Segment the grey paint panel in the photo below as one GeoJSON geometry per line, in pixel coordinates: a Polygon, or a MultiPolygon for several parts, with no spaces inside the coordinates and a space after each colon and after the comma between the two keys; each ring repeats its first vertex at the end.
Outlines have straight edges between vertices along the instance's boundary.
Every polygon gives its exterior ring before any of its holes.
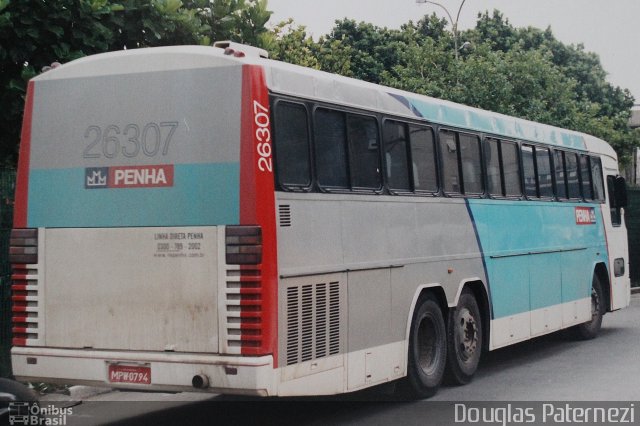
{"type": "MultiPolygon", "coordinates": [[[[449,304],[453,304],[461,282],[476,277],[486,282],[486,277],[472,222],[464,201],[459,199],[329,194],[300,194],[277,192],[277,205],[291,205],[291,226],[278,227],[279,274],[283,277],[297,276],[296,281],[312,283],[319,278],[316,274],[342,271],[347,273],[348,313],[348,338],[347,347],[350,352],[404,340],[414,297],[419,286],[437,285],[443,287],[449,304]]],[[[285,313],[281,311],[279,315],[281,321],[285,313]]],[[[281,285],[288,281],[282,278],[281,285]]]]}
{"type": "Polygon", "coordinates": [[[38,81],[35,86],[32,138],[31,168],[38,169],[160,164],[203,163],[239,162],[239,143],[228,143],[240,139],[241,88],[242,75],[240,66],[212,68],[127,74],[38,81]]]}

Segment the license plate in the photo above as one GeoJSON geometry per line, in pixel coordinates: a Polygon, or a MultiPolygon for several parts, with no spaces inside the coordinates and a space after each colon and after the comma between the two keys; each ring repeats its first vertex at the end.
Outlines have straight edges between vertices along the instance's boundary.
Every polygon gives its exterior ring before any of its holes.
{"type": "Polygon", "coordinates": [[[148,366],[136,366],[116,364],[109,364],[108,371],[108,376],[109,382],[114,383],[143,384],[151,384],[151,368],[148,366]]]}

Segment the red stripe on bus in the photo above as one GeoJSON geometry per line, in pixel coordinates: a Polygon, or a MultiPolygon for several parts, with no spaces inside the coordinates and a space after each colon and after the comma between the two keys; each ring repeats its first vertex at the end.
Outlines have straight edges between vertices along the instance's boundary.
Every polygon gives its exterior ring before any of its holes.
{"type": "Polygon", "coordinates": [[[27,93],[22,126],[21,137],[19,152],[18,169],[16,180],[16,186],[14,210],[14,219],[13,226],[16,228],[27,228],[28,206],[28,197],[29,175],[31,145],[32,127],[33,100],[35,87],[33,81],[29,81],[27,88],[27,93]]]}
{"type": "MultiPolygon", "coordinates": [[[[260,225],[262,229],[263,247],[261,270],[262,282],[260,321],[262,328],[262,338],[259,346],[241,346],[241,354],[264,355],[273,354],[274,369],[278,366],[277,328],[277,270],[275,200],[272,147],[271,118],[268,92],[262,67],[254,65],[243,65],[240,168],[240,225],[260,225]]],[[[241,317],[249,317],[256,313],[248,311],[249,306],[241,303],[241,317]]],[[[242,334],[241,341],[254,341],[255,336],[242,334]]],[[[253,279],[241,277],[242,283],[253,279]]],[[[255,266],[246,268],[255,271],[255,266]]]]}
{"type": "Polygon", "coordinates": [[[15,323],[23,323],[27,322],[28,318],[28,316],[13,316],[12,318],[12,322],[15,323]]]}
{"type": "Polygon", "coordinates": [[[25,338],[13,338],[12,341],[13,346],[26,346],[27,344],[27,339],[25,338]]]}

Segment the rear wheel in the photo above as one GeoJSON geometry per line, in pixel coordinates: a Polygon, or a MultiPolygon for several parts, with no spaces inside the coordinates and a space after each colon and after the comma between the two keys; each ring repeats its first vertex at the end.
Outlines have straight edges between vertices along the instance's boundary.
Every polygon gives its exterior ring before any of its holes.
{"type": "Polygon", "coordinates": [[[418,302],[412,319],[409,344],[408,367],[406,385],[410,397],[425,398],[435,395],[442,381],[446,363],[446,331],[444,319],[439,305],[432,295],[427,295],[418,302]]]}
{"type": "Polygon", "coordinates": [[[592,282],[591,301],[591,320],[582,324],[576,326],[571,329],[575,337],[581,340],[587,340],[595,338],[600,330],[605,309],[604,299],[603,295],[602,286],[597,275],[594,274],[592,282]]]}
{"type": "Polygon", "coordinates": [[[450,309],[447,332],[447,347],[448,359],[446,373],[447,380],[454,384],[466,384],[470,382],[478,367],[482,350],[483,337],[480,311],[474,295],[469,289],[465,288],[461,294],[456,309],[450,309]]]}

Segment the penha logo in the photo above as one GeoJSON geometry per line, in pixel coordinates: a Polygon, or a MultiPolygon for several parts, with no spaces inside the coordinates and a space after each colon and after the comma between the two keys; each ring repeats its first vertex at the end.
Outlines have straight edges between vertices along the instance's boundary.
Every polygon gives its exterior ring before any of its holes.
{"type": "Polygon", "coordinates": [[[100,167],[96,168],[85,168],[85,189],[103,188],[107,188],[108,167],[100,167]]]}
{"type": "Polygon", "coordinates": [[[85,189],[111,188],[137,188],[160,187],[173,187],[174,165],[151,165],[149,166],[130,166],[108,167],[94,167],[85,169],[85,189]]]}
{"type": "Polygon", "coordinates": [[[577,225],[590,225],[596,223],[596,219],[595,208],[591,207],[575,207],[575,216],[577,225]]]}

